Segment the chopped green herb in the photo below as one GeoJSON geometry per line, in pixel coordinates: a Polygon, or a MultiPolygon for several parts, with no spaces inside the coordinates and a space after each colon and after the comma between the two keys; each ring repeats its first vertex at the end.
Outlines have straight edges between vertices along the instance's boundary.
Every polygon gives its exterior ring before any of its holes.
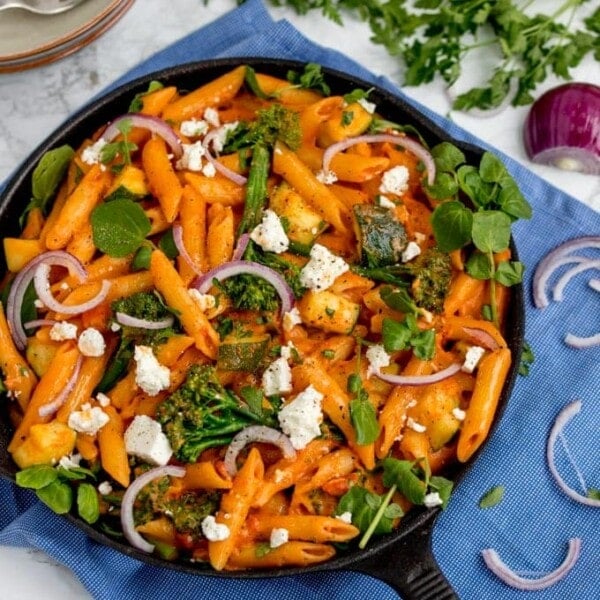
{"type": "Polygon", "coordinates": [[[481,498],[479,501],[479,508],[485,509],[493,507],[497,505],[502,501],[504,496],[505,490],[504,486],[500,485],[496,485],[488,490],[481,498]]]}

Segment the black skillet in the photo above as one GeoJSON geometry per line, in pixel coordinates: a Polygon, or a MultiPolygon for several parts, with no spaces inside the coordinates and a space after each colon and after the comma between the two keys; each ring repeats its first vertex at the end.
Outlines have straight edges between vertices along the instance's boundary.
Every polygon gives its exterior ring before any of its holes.
{"type": "MultiPolygon", "coordinates": [[[[327,570],[349,570],[362,572],[386,582],[406,600],[449,600],[457,597],[436,563],[431,550],[431,535],[438,509],[415,509],[404,518],[399,528],[390,534],[372,540],[367,550],[351,550],[324,564],[309,567],[220,573],[194,565],[167,561],[146,554],[97,530],[70,514],[65,517],[98,542],[144,562],[189,573],[226,578],[251,578],[287,576],[327,570]]],[[[184,90],[191,90],[241,64],[249,64],[259,71],[285,78],[289,69],[302,71],[304,63],[277,59],[232,58],[186,64],[151,73],[124,85],[84,107],[47,138],[31,155],[8,183],[0,200],[0,230],[3,236],[16,236],[19,231],[19,218],[31,195],[31,174],[40,157],[48,150],[66,143],[76,147],[91,133],[128,109],[129,103],[136,93],[145,91],[152,79],[184,90]]],[[[451,141],[461,148],[471,164],[477,164],[482,152],[479,148],[452,140],[447,133],[401,99],[376,86],[368,99],[376,103],[378,112],[387,119],[397,123],[414,125],[429,145],[444,141],[451,141]]],[[[523,292],[520,285],[512,288],[512,299],[508,322],[507,340],[513,356],[513,363],[502,394],[494,424],[496,426],[508,400],[517,374],[523,340],[524,322],[523,292]]],[[[344,94],[356,88],[369,89],[372,85],[353,76],[328,69],[323,69],[332,94],[344,94]]],[[[0,415],[0,475],[13,480],[17,469],[6,449],[12,433],[5,415],[0,415]]],[[[466,464],[457,466],[449,476],[457,483],[473,463],[476,456],[466,464]]],[[[0,263],[4,265],[4,257],[0,256],[0,263]]]]}

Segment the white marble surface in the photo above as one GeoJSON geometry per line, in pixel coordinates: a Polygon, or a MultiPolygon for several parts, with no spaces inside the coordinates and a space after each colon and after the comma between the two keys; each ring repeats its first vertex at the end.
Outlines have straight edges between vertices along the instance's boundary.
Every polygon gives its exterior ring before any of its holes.
{"type": "MultiPolygon", "coordinates": [[[[70,57],[44,67],[12,74],[0,74],[0,181],[7,177],[45,137],[71,113],[126,71],[158,50],[234,8],[236,0],[211,0],[206,7],[202,0],[171,0],[170,5],[178,10],[164,10],[164,0],[137,0],[121,20],[111,29],[90,45],[70,57]]],[[[0,600],[56,599],[67,600],[84,600],[90,596],[72,574],[41,553],[29,550],[0,547],[0,600]]],[[[600,211],[600,178],[534,165],[528,162],[521,143],[522,126],[527,110],[508,108],[500,117],[483,119],[452,112],[452,118],[462,126],[526,165],[546,180],[588,205],[600,211]]],[[[368,26],[347,17],[344,29],[314,14],[309,17],[299,17],[290,9],[268,7],[274,18],[288,18],[309,38],[342,51],[376,73],[383,74],[396,81],[401,80],[401,66],[384,49],[370,43],[368,26]]],[[[420,88],[406,88],[406,93],[441,114],[448,113],[449,102],[440,82],[420,88]]],[[[574,79],[600,84],[600,66],[589,59],[574,72],[574,79]]],[[[547,10],[557,0],[544,0],[541,4],[547,10]]],[[[543,90],[558,82],[548,81],[543,90]]]]}

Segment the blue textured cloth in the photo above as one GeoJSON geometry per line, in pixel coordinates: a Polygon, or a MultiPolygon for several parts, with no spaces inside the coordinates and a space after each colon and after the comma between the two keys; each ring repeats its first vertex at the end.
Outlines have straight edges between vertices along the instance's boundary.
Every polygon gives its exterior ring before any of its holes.
{"type": "MultiPolygon", "coordinates": [[[[600,395],[600,349],[570,350],[562,341],[567,330],[586,336],[600,330],[599,295],[587,286],[585,276],[569,285],[566,300],[539,311],[529,301],[533,268],[547,251],[569,238],[600,233],[600,215],[552,187],[513,160],[502,157],[534,209],[534,219],[516,226],[515,237],[522,261],[526,264],[527,316],[526,336],[537,357],[528,377],[520,377],[498,428],[473,468],[458,487],[449,506],[436,523],[433,538],[434,556],[460,597],[466,600],[537,598],[563,600],[571,597],[586,600],[600,598],[600,521],[597,510],[574,502],[557,489],[546,466],[545,448],[548,432],[558,412],[571,401],[581,399],[584,408],[566,430],[570,451],[590,487],[600,487],[599,435],[600,395]],[[567,578],[548,590],[535,594],[510,589],[494,577],[482,563],[481,549],[492,546],[513,569],[531,575],[555,569],[562,561],[567,549],[567,540],[574,535],[583,539],[581,558],[567,578]],[[506,492],[502,503],[485,511],[477,507],[480,496],[494,485],[504,485],[506,492]]],[[[194,576],[144,565],[96,543],[7,481],[0,481],[0,544],[40,548],[74,571],[93,596],[98,599],[191,598],[231,599],[235,597],[295,600],[314,598],[340,599],[371,598],[390,600],[398,596],[386,585],[372,578],[352,573],[328,573],[270,580],[226,580],[194,576]]],[[[166,66],[208,58],[243,56],[257,56],[302,59],[346,71],[401,94],[393,84],[370,73],[345,56],[310,42],[287,22],[273,22],[260,0],[251,1],[161,52],[128,73],[116,84],[166,66]]],[[[421,106],[421,110],[457,138],[483,145],[475,137],[421,106]]],[[[581,487],[560,443],[556,452],[561,473],[576,489],[581,487]]]]}

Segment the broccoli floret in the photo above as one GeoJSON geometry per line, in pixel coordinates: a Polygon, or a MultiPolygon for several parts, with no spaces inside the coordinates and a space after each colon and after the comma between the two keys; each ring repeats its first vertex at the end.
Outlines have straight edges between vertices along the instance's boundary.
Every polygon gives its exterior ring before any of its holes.
{"type": "Polygon", "coordinates": [[[187,491],[177,498],[167,500],[164,505],[164,511],[171,519],[178,533],[191,535],[195,537],[202,535],[201,526],[203,519],[209,515],[213,514],[218,510],[220,501],[220,493],[213,491],[201,491],[187,491]]]}
{"type": "Polygon", "coordinates": [[[114,301],[111,306],[114,313],[121,312],[133,317],[153,321],[157,321],[163,319],[170,314],[162,299],[156,293],[146,292],[138,292],[131,295],[114,301]]]}
{"type": "Polygon", "coordinates": [[[157,406],[156,419],[160,422],[177,458],[184,462],[195,462],[200,454],[207,448],[222,446],[228,444],[236,432],[253,423],[260,422],[261,418],[249,410],[234,392],[225,388],[218,379],[214,367],[207,365],[193,365],[189,370],[185,381],[177,390],[157,406]]]}
{"type": "Polygon", "coordinates": [[[411,288],[411,293],[417,305],[434,313],[442,313],[444,302],[449,290],[452,276],[451,260],[449,255],[434,247],[426,250],[405,266],[408,272],[413,278],[411,288]]]}

